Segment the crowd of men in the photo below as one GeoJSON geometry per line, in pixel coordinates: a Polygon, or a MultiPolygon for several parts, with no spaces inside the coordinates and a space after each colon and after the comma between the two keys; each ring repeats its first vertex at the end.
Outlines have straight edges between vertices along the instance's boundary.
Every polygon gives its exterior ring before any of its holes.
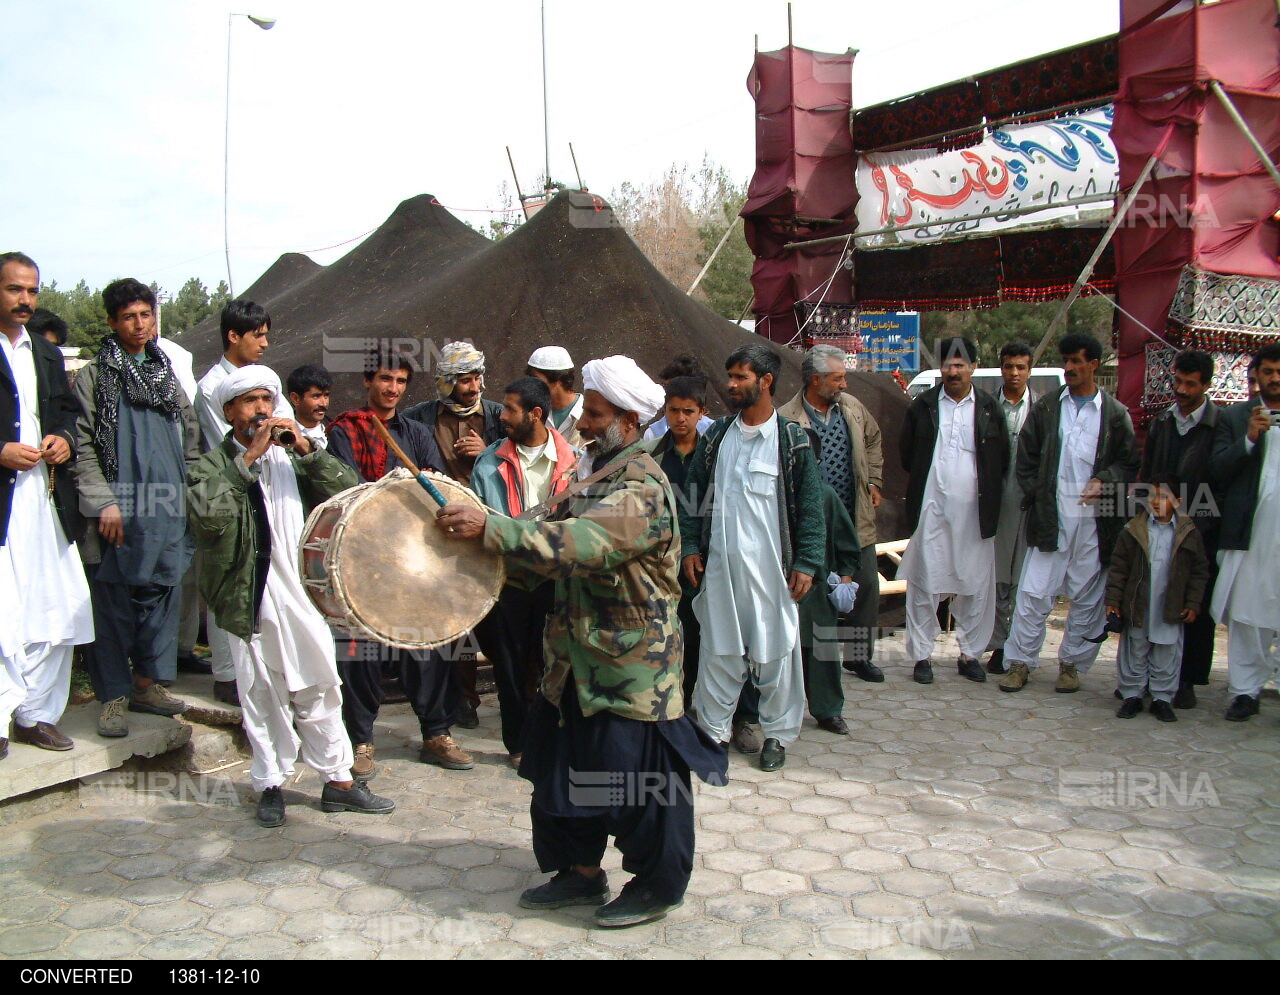
{"type": "MultiPolygon", "coordinates": [[[[692,776],[722,784],[730,745],[778,771],[808,712],[824,732],[847,736],[842,668],[866,683],[887,679],[873,660],[880,632],[876,513],[885,497],[881,426],[848,388],[844,352],[821,345],[804,354],[801,391],[779,404],[780,355],[761,343],[741,347],[724,360],[726,418],[708,417],[708,378],[694,357],[676,357],[656,382],[624,355],[589,361],[579,371],[564,347],[540,346],[498,400],[485,398],[485,356],[468,342],[446,342],[433,370],[436,398],[404,408],[416,369],[407,357],[374,351],[365,358],[365,405],[329,418],[330,374],[308,364],[281,378],[265,364],[272,318],[259,304],[236,299],[221,312],[222,358],[197,381],[187,352],[157,336],[155,294],[138,280],[118,280],[102,291],[111,333],[69,388],[53,324],[33,334],[40,272],[28,256],[0,254],[0,503],[0,734],[44,750],[75,747],[58,726],[67,703],[73,647],[79,646],[98,702],[98,735],[126,737],[129,711],[176,716],[186,705],[167,690],[179,671],[211,674],[215,696],[242,709],[262,826],[286,821],[284,786],[300,759],[323,776],[322,809],[384,814],[396,806],[368,789],[376,773],[374,732],[388,677],[398,682],[421,726],[420,761],[462,771],[476,762],[451,733],[478,724],[474,644],[492,666],[503,742],[511,766],[532,783],[534,853],[551,880],[520,898],[529,909],[594,904],[601,925],[625,926],[656,919],[681,902],[693,863],[692,776]],[[475,491],[485,510],[451,503],[436,516],[446,541],[478,542],[505,559],[508,580],[470,638],[432,650],[403,650],[332,627],[307,596],[296,560],[305,520],[317,505],[360,484],[381,481],[401,463],[397,454],[475,491]],[[611,835],[635,877],[612,902],[600,861],[611,835]],[[604,772],[628,790],[593,796],[574,780],[583,771],[604,772]],[[211,652],[207,663],[193,651],[203,623],[211,652]],[[631,792],[656,777],[662,790],[631,792]]],[[[1121,632],[1116,690],[1122,719],[1144,710],[1171,722],[1209,679],[1216,623],[1229,625],[1230,721],[1247,721],[1280,661],[1280,573],[1264,562],[1280,535],[1280,346],[1263,347],[1253,361],[1256,397],[1223,410],[1208,399],[1214,364],[1204,352],[1180,352],[1172,367],[1176,404],[1153,421],[1141,452],[1127,410],[1097,385],[1101,348],[1089,335],[1060,341],[1065,387],[1038,397],[1030,390],[1031,348],[1005,345],[998,394],[975,388],[978,347],[961,337],[939,343],[940,383],[911,401],[899,436],[911,536],[898,575],[907,581],[905,643],[914,681],[930,685],[944,605],[956,628],[958,676],[1018,693],[1030,683],[1059,594],[1070,601],[1055,690],[1077,692],[1109,632],[1121,632]]]]}

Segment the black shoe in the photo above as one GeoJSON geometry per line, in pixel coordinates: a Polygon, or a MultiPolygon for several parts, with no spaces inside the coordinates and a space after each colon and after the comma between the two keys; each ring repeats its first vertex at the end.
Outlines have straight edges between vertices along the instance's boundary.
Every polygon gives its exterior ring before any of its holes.
{"type": "Polygon", "coordinates": [[[256,816],[261,826],[265,828],[274,828],[283,825],[286,820],[285,806],[280,787],[271,787],[266,789],[261,793],[257,807],[256,816]]]}
{"type": "Polygon", "coordinates": [[[518,901],[519,907],[536,910],[550,910],[564,907],[585,905],[600,906],[607,900],[609,892],[606,872],[602,871],[592,879],[572,870],[558,872],[548,883],[524,891],[518,901]]]}
{"type": "Polygon", "coordinates": [[[1117,700],[1125,701],[1123,696],[1120,691],[1117,689],[1113,691],[1113,697],[1117,700]]]}
{"type": "Polygon", "coordinates": [[[656,897],[651,890],[633,880],[626,884],[618,898],[598,909],[595,915],[596,925],[607,928],[620,928],[651,922],[664,918],[668,912],[680,907],[681,901],[670,903],[656,897]]]}
{"type": "Polygon", "coordinates": [[[192,654],[180,654],[177,658],[177,672],[204,675],[211,675],[213,670],[210,662],[197,657],[192,654]]]}
{"type": "Polygon", "coordinates": [[[785,763],[785,748],[782,747],[777,739],[769,738],[764,741],[760,756],[760,770],[767,772],[778,771],[785,763]]]}
{"type": "Polygon", "coordinates": [[[7,758],[9,751],[9,740],[6,738],[0,738],[0,760],[7,758]]]}
{"type": "Polygon", "coordinates": [[[987,673],[1001,675],[1005,673],[1003,647],[993,651],[986,664],[986,669],[987,673]]]}
{"type": "Polygon", "coordinates": [[[465,699],[459,704],[457,721],[454,723],[458,728],[467,729],[476,729],[479,725],[479,721],[476,707],[465,699]]]}
{"type": "Polygon", "coordinates": [[[1133,697],[1135,698],[1124,699],[1122,704],[1116,713],[1117,717],[1123,719],[1130,719],[1143,711],[1144,704],[1142,697],[1133,697]]]}
{"type": "Polygon", "coordinates": [[[1153,700],[1150,707],[1151,714],[1159,721],[1169,723],[1177,721],[1177,717],[1170,703],[1162,700],[1153,700]]]}
{"type": "Polygon", "coordinates": [[[934,677],[930,660],[924,660],[916,663],[913,670],[913,680],[917,683],[927,685],[933,683],[934,677]]]}
{"type": "Polygon", "coordinates": [[[1197,697],[1194,689],[1194,685],[1190,683],[1181,684],[1172,701],[1172,707],[1181,710],[1189,710],[1195,708],[1198,703],[1197,697]]]}
{"type": "Polygon", "coordinates": [[[215,700],[234,707],[241,707],[236,681],[215,681],[213,689],[215,700]]]}
{"type": "Polygon", "coordinates": [[[395,803],[389,799],[374,795],[364,781],[355,780],[349,789],[340,789],[330,782],[325,784],[321,798],[321,809],[326,812],[352,811],[368,814],[389,814],[395,810],[395,803]]]}
{"type": "Polygon", "coordinates": [[[832,718],[818,719],[817,724],[818,728],[837,735],[847,735],[849,731],[846,721],[840,715],[832,718]]]}
{"type": "Polygon", "coordinates": [[[985,682],[987,678],[985,673],[980,663],[977,659],[967,658],[962,656],[957,660],[958,673],[965,678],[973,682],[985,682]]]}
{"type": "Polygon", "coordinates": [[[1259,697],[1244,695],[1239,695],[1232,702],[1226,712],[1225,717],[1226,721],[1243,722],[1259,712],[1259,697]]]}
{"type": "Polygon", "coordinates": [[[845,662],[842,667],[865,682],[874,683],[883,683],[885,678],[882,670],[870,662],[845,662]]]}

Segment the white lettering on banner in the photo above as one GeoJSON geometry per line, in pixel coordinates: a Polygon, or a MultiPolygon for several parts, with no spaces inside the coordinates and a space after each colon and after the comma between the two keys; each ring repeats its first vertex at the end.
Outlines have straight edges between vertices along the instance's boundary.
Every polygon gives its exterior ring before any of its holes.
{"type": "Polygon", "coordinates": [[[1118,190],[1118,160],[1111,137],[1112,105],[1043,122],[998,128],[977,146],[939,153],[935,149],[866,154],[860,157],[855,175],[859,199],[856,214],[860,232],[932,222],[925,227],[856,239],[858,248],[927,244],[947,236],[1010,230],[1078,217],[1081,210],[1099,210],[1099,204],[1047,207],[1096,195],[1114,193],[1118,190]],[[1009,213],[1041,205],[1048,209],[1026,214],[1009,213]]]}

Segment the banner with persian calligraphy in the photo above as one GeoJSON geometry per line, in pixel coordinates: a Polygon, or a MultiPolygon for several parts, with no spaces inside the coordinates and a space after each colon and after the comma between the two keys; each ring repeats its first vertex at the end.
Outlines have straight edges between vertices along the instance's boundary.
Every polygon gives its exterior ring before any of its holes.
{"type": "Polygon", "coordinates": [[[1080,220],[1081,214],[1108,210],[1106,201],[1063,207],[1066,202],[1115,193],[1118,188],[1118,161],[1111,135],[1113,109],[1111,105],[1042,122],[996,129],[981,144],[940,154],[933,150],[875,153],[859,156],[856,177],[859,199],[856,210],[859,232],[931,223],[922,227],[856,239],[858,249],[929,244],[946,237],[992,233],[1054,223],[1067,224],[1080,220]],[[1033,213],[1020,213],[1034,207],[1045,207],[1033,213]]]}

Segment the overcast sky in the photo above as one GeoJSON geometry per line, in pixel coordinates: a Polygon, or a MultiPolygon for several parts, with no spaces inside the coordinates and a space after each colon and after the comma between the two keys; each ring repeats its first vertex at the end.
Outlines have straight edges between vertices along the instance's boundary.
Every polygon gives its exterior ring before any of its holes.
{"type": "MultiPolygon", "coordinates": [[[[243,290],[284,251],[304,251],[323,264],[337,259],[408,197],[428,192],[473,224],[492,216],[467,210],[500,207],[499,187],[511,177],[503,146],[511,145],[524,188],[533,187],[543,168],[542,94],[538,0],[469,0],[461,3],[311,0],[262,0],[262,7],[231,7],[204,0],[4,0],[6,49],[0,74],[7,111],[1,248],[25,250],[40,262],[43,279],[67,288],[83,277],[95,288],[123,274],[158,282],[170,293],[195,274],[212,287],[223,277],[223,150],[228,14],[231,10],[279,19],[271,32],[234,18],[230,106],[230,239],[235,287],[243,290]]],[[[777,0],[655,0],[625,4],[599,0],[547,0],[552,176],[569,184],[575,179],[566,143],[573,142],[586,186],[605,195],[624,181],[652,182],[673,162],[699,163],[706,153],[744,180],[754,168],[753,107],[745,87],[756,34],[763,51],[786,45],[786,4],[777,0]]],[[[854,68],[854,103],[862,106],[1116,31],[1119,0],[1078,0],[1069,6],[1036,0],[839,0],[796,0],[795,44],[824,51],[861,50],[854,68]]]]}

